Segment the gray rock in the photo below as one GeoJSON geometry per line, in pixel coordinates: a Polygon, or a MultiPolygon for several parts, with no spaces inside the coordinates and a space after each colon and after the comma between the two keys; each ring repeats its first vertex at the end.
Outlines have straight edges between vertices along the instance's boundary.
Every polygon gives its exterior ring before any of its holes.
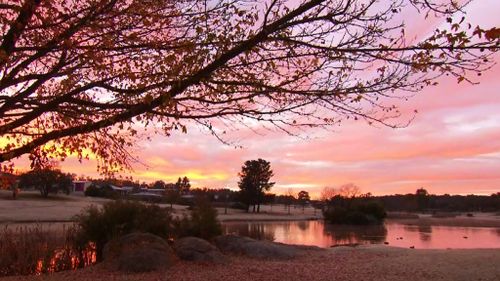
{"type": "Polygon", "coordinates": [[[296,257],[299,253],[299,248],[289,245],[262,240],[255,240],[250,238],[233,235],[223,235],[215,238],[215,244],[222,252],[235,254],[239,254],[255,258],[276,259],[291,259],[296,257]]]}
{"type": "Polygon", "coordinates": [[[194,261],[201,262],[222,263],[226,263],[228,261],[221,252],[214,246],[207,241],[196,237],[185,237],[179,239],[175,241],[173,246],[174,250],[178,257],[184,260],[194,261]]]}
{"type": "Polygon", "coordinates": [[[176,258],[171,248],[165,240],[155,235],[147,233],[132,233],[111,241],[106,244],[103,253],[104,262],[113,268],[121,271],[134,272],[148,272],[166,268],[170,266],[175,262],[176,258]]]}

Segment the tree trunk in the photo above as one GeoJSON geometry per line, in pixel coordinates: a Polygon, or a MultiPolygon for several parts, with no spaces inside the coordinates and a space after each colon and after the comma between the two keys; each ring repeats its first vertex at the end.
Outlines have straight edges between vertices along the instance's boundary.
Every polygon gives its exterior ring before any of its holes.
{"type": "Polygon", "coordinates": [[[257,206],[257,213],[260,213],[260,203],[258,203],[257,206]]]}
{"type": "Polygon", "coordinates": [[[44,198],[47,198],[49,193],[49,188],[46,186],[41,186],[40,189],[41,196],[44,198]]]}

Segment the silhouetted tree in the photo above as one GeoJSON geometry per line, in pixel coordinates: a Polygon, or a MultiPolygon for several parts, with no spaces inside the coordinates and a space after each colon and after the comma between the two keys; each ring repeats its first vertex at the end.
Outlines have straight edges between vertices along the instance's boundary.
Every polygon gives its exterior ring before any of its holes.
{"type": "Polygon", "coordinates": [[[151,187],[154,189],[166,189],[166,184],[165,182],[161,180],[158,180],[154,182],[151,187]]]}
{"type": "Polygon", "coordinates": [[[181,193],[185,193],[184,194],[188,193],[191,187],[190,181],[185,175],[182,179],[181,184],[181,193]]]}
{"type": "Polygon", "coordinates": [[[324,202],[325,202],[329,200],[333,197],[337,195],[339,195],[338,194],[336,189],[332,187],[323,187],[323,188],[320,195],[320,200],[324,202]]]}
{"type": "Polygon", "coordinates": [[[360,195],[361,193],[361,192],[360,188],[356,185],[352,183],[348,183],[341,186],[340,187],[338,190],[338,194],[343,197],[350,198],[354,198],[360,195]]]}
{"type": "Polygon", "coordinates": [[[49,193],[56,193],[59,191],[63,191],[69,194],[71,185],[72,183],[72,179],[70,175],[63,173],[59,170],[53,170],[49,168],[38,168],[23,174],[18,178],[20,179],[19,186],[22,188],[33,188],[38,189],[43,197],[48,197],[49,193]]]}
{"type": "Polygon", "coordinates": [[[428,208],[429,200],[429,194],[427,190],[423,188],[418,188],[415,193],[417,202],[417,207],[419,211],[423,211],[424,209],[428,208]]]}
{"type": "Polygon", "coordinates": [[[309,202],[310,198],[309,193],[306,191],[300,191],[298,194],[297,199],[302,206],[304,213],[305,207],[305,205],[309,202]]]}
{"type": "Polygon", "coordinates": [[[253,204],[253,211],[260,212],[260,205],[263,201],[265,191],[269,191],[274,184],[274,182],[270,182],[271,177],[274,175],[269,162],[260,158],[257,160],[250,160],[245,162],[239,175],[240,179],[238,185],[241,191],[242,201],[247,204],[248,207],[253,204]]]}
{"type": "Polygon", "coordinates": [[[185,194],[189,192],[191,185],[189,180],[185,175],[183,178],[179,177],[176,183],[175,184],[176,189],[182,194],[185,194]]]}

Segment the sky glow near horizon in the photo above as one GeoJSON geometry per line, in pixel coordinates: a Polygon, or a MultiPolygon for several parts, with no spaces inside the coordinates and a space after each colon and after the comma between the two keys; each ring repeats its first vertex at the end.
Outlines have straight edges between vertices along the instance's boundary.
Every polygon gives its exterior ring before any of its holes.
{"type": "MultiPolygon", "coordinates": [[[[264,131],[265,136],[246,130],[232,131],[227,138],[244,147],[240,149],[225,145],[209,134],[198,130],[196,126],[188,127],[188,134],[176,133],[170,137],[154,136],[151,142],[144,140],[135,149],[135,154],[146,166],[140,164],[134,165],[134,171],[126,174],[139,181],[152,182],[158,179],[174,183],[179,176],[189,176],[194,187],[227,188],[237,189],[238,174],[244,161],[260,158],[270,161],[275,174],[272,192],[283,193],[290,188],[295,191],[308,190],[315,198],[324,186],[337,187],[346,183],[355,183],[364,192],[375,194],[412,193],[418,188],[423,187],[433,194],[489,194],[500,191],[500,66],[496,65],[480,77],[471,77],[480,85],[457,84],[455,79],[439,79],[439,86],[427,88],[408,101],[400,104],[401,110],[409,116],[416,108],[419,113],[408,127],[397,129],[368,125],[362,121],[345,122],[331,131],[317,130],[306,131],[301,138],[289,136],[283,133],[264,131]]],[[[475,0],[467,6],[467,21],[486,28],[500,25],[500,0],[475,0]]],[[[71,157],[60,164],[63,171],[87,176],[98,177],[94,160],[81,163],[71,157]]],[[[430,23],[418,22],[411,27],[427,32],[431,30],[430,23]]],[[[28,166],[25,158],[15,161],[17,168],[24,169],[28,166]]],[[[495,55],[495,62],[500,63],[500,55],[495,55]]]]}

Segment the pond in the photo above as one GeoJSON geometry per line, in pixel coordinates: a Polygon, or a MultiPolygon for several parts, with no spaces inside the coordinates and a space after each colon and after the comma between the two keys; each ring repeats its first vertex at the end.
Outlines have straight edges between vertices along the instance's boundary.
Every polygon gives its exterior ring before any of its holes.
{"type": "Polygon", "coordinates": [[[223,224],[223,230],[225,234],[235,234],[247,236],[257,239],[263,239],[290,244],[314,245],[321,247],[329,247],[337,245],[354,244],[382,244],[387,243],[391,246],[408,248],[413,247],[420,249],[445,249],[490,248],[500,248],[500,228],[466,227],[434,226],[423,226],[407,225],[389,221],[382,225],[358,226],[332,225],[326,224],[322,221],[291,221],[289,222],[227,222],[223,224]]]}

